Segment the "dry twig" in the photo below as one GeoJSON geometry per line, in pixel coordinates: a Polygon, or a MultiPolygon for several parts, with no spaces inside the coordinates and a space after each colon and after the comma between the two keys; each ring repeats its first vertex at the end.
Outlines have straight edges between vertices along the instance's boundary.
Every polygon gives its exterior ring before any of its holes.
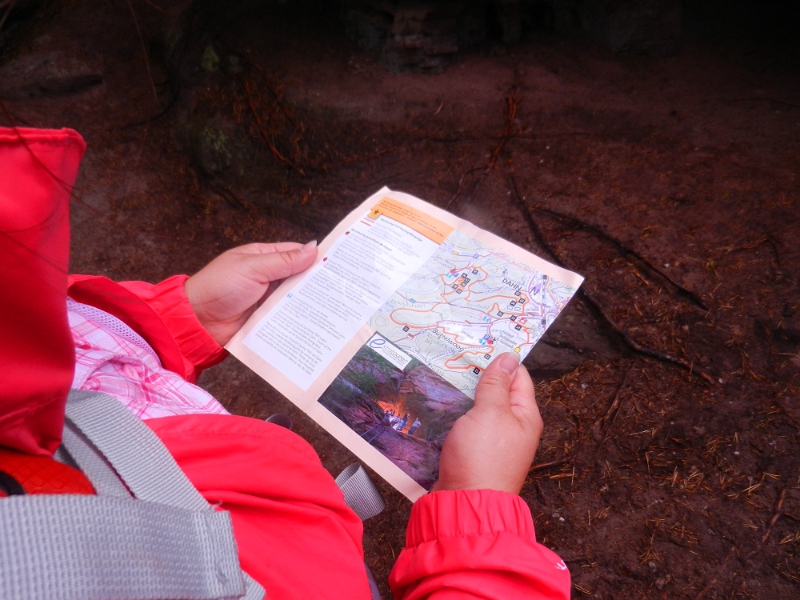
{"type": "Polygon", "coordinates": [[[616,391],[614,399],[603,417],[597,422],[596,426],[600,426],[602,429],[603,436],[598,448],[604,443],[608,436],[608,433],[615,421],[618,414],[619,414],[622,401],[622,390],[626,387],[633,372],[633,364],[627,370],[622,381],[616,391]]]}
{"type": "Polygon", "coordinates": [[[776,502],[773,514],[758,545],[747,557],[749,559],[759,552],[770,536],[778,520],[783,514],[783,505],[785,498],[787,489],[783,488],[776,502]]]}
{"type": "Polygon", "coordinates": [[[568,457],[558,460],[545,463],[536,464],[532,466],[529,470],[529,474],[534,472],[548,469],[557,467],[567,463],[573,458],[571,457],[568,457]]]}

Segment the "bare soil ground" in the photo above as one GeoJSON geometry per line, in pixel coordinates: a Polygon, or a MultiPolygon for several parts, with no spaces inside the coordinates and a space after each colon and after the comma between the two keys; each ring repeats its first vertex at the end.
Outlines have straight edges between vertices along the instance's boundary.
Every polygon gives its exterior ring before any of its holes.
{"type": "MultiPolygon", "coordinates": [[[[420,196],[587,277],[582,291],[529,359],[547,429],[523,493],[535,517],[538,539],[564,557],[572,572],[575,598],[800,598],[800,295],[798,289],[800,186],[800,85],[796,65],[767,46],[691,41],[674,57],[615,56],[583,39],[531,34],[511,49],[488,43],[461,54],[441,75],[391,74],[344,37],[341,25],[327,13],[292,3],[180,20],[150,3],[68,1],[56,3],[13,32],[0,55],[0,80],[8,124],[78,129],[89,144],[73,203],[72,271],[156,281],[177,272],[194,272],[222,250],[245,242],[320,239],[337,219],[383,184],[420,196]],[[194,135],[207,122],[220,122],[233,147],[194,135]],[[211,42],[221,66],[204,50],[211,42]],[[57,83],[39,86],[32,74],[57,83]]],[[[232,412],[263,418],[275,412],[286,412],[335,474],[354,458],[243,365],[230,358],[200,379],[232,412]]],[[[410,503],[380,482],[388,510],[365,524],[365,554],[387,597],[386,577],[403,543],[410,503]]]]}

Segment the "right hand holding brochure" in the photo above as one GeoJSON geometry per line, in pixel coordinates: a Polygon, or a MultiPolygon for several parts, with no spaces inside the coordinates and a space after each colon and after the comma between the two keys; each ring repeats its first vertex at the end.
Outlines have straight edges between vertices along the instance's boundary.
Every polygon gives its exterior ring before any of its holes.
{"type": "Polygon", "coordinates": [[[583,281],[581,276],[557,266],[418,198],[383,188],[346,217],[321,244],[317,262],[310,269],[283,282],[228,344],[226,348],[316,421],[412,501],[427,491],[437,479],[439,457],[444,439],[457,418],[469,410],[480,373],[498,355],[512,350],[524,358],[565,306],[583,281]]]}

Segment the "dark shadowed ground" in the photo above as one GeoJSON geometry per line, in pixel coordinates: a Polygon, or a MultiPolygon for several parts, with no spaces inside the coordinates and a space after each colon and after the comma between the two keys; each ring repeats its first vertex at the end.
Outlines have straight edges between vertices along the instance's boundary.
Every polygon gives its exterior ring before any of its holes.
{"type": "MultiPolygon", "coordinates": [[[[528,360],[547,429],[523,494],[535,517],[538,539],[558,552],[571,568],[575,598],[800,598],[800,300],[797,265],[800,258],[800,80],[794,56],[769,43],[690,36],[677,56],[615,55],[577,36],[527,35],[512,49],[489,42],[463,52],[441,75],[391,74],[343,36],[343,27],[329,13],[294,3],[244,11],[168,12],[148,2],[58,1],[12,31],[0,53],[0,96],[5,98],[2,124],[76,128],[89,142],[73,204],[72,271],[155,281],[178,272],[194,272],[224,249],[247,242],[321,239],[338,219],[382,185],[415,194],[587,277],[585,286],[528,360]]],[[[261,418],[287,412],[334,474],[353,461],[352,455],[233,358],[204,374],[200,381],[234,412],[261,418]]],[[[366,559],[382,583],[403,543],[410,502],[379,482],[389,508],[365,524],[366,559]]]]}

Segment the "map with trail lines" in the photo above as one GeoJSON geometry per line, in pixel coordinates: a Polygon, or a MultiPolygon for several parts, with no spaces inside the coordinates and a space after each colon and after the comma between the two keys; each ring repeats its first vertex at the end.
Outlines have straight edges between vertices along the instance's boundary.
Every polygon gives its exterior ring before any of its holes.
{"type": "Polygon", "coordinates": [[[481,373],[494,357],[509,351],[517,351],[523,359],[574,294],[576,290],[504,254],[486,246],[456,230],[452,232],[430,259],[370,318],[369,325],[402,350],[425,364],[470,397],[474,397],[474,390],[481,373]]]}

